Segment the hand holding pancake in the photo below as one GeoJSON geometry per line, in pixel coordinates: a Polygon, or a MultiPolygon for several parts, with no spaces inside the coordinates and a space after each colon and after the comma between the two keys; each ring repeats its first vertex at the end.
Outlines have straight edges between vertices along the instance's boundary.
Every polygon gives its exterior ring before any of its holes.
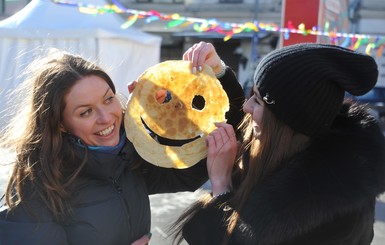
{"type": "Polygon", "coordinates": [[[200,43],[196,44],[195,44],[185,52],[183,56],[183,60],[187,60],[191,62],[192,64],[192,70],[194,74],[197,71],[201,72],[204,64],[209,65],[215,74],[216,74],[220,73],[222,69],[222,65],[221,60],[212,44],[201,41],[200,43]]]}

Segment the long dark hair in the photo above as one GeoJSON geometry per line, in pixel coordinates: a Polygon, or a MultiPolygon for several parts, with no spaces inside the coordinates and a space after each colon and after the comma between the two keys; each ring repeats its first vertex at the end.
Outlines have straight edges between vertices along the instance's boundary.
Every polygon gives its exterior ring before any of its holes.
{"type": "MultiPolygon", "coordinates": [[[[239,217],[239,213],[254,187],[278,169],[281,168],[284,161],[305,148],[309,141],[308,137],[293,130],[285,124],[278,120],[272,112],[265,106],[260,127],[261,127],[261,133],[258,138],[254,137],[253,132],[252,118],[250,114],[246,114],[239,128],[243,136],[243,141],[240,152],[240,156],[236,163],[237,169],[241,170],[242,174],[242,180],[239,186],[235,191],[234,195],[228,202],[233,208],[233,212],[227,221],[227,231],[223,240],[222,244],[227,244],[229,235],[232,233],[237,221],[239,217]]],[[[183,241],[182,232],[184,224],[190,220],[196,212],[208,205],[211,195],[205,195],[197,202],[192,205],[187,211],[182,214],[174,224],[170,227],[170,233],[174,235],[174,239],[173,244],[179,244],[183,241]]]]}
{"type": "Polygon", "coordinates": [[[16,116],[11,122],[2,137],[2,146],[13,150],[16,154],[15,164],[6,190],[6,201],[10,211],[31,195],[37,195],[53,214],[58,221],[71,210],[68,202],[70,195],[68,188],[78,175],[85,163],[85,159],[80,163],[70,165],[63,159],[73,159],[74,153],[72,148],[65,142],[63,134],[60,129],[62,119],[62,113],[65,107],[65,96],[76,82],[86,76],[95,75],[105,80],[115,94],[115,87],[110,77],[100,68],[95,64],[86,60],[79,56],[69,54],[64,52],[54,51],[44,58],[38,60],[29,66],[28,73],[29,78],[25,80],[21,88],[25,99],[20,105],[20,109],[16,116]],[[32,194],[26,190],[34,186],[32,194]]]}

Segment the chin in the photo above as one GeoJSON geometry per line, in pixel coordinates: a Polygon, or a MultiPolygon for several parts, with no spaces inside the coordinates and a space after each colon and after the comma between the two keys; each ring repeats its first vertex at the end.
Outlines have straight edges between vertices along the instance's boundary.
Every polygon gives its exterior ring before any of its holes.
{"type": "Polygon", "coordinates": [[[119,136],[117,139],[111,142],[109,142],[108,146],[114,146],[118,145],[119,141],[119,136]]]}

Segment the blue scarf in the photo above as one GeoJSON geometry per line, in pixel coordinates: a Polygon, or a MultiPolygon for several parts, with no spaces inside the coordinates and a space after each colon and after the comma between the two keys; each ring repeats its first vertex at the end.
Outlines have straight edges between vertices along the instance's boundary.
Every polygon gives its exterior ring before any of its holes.
{"type": "MultiPolygon", "coordinates": [[[[105,153],[113,154],[117,155],[121,150],[123,147],[125,143],[125,134],[124,130],[120,136],[120,138],[118,144],[115,146],[87,146],[88,149],[94,151],[105,153]]],[[[76,139],[76,144],[84,148],[85,146],[80,140],[79,138],[77,141],[76,139]]]]}

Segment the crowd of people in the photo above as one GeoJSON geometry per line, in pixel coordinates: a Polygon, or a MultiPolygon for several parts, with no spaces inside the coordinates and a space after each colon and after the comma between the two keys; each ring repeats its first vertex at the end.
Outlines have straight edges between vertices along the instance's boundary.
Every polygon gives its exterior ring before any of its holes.
{"type": "MultiPolygon", "coordinates": [[[[212,43],[200,42],[187,49],[182,58],[191,62],[192,72],[201,72],[201,67],[205,64],[211,67],[229,97],[230,107],[226,122],[216,122],[216,129],[206,136],[208,156],[190,168],[182,169],[162,168],[144,161],[126,137],[123,122],[125,107],[117,95],[114,84],[109,75],[94,63],[76,55],[63,52],[54,52],[30,65],[30,77],[24,82],[29,90],[24,102],[20,104],[20,112],[2,137],[1,146],[14,150],[16,157],[5,195],[5,203],[0,213],[0,244],[74,244],[148,244],[151,237],[149,194],[197,190],[209,179],[212,192],[201,198],[176,220],[170,232],[176,245],[185,240],[188,244],[276,244],[330,244],[368,245],[372,242],[376,197],[385,191],[385,140],[376,119],[371,116],[367,107],[344,99],[345,91],[355,95],[365,94],[375,86],[378,76],[378,68],[373,57],[334,45],[307,43],[292,45],[274,50],[260,61],[255,71],[252,94],[246,98],[234,72],[222,62],[212,43]]],[[[136,87],[131,85],[128,89],[130,93],[136,87]]]]}

